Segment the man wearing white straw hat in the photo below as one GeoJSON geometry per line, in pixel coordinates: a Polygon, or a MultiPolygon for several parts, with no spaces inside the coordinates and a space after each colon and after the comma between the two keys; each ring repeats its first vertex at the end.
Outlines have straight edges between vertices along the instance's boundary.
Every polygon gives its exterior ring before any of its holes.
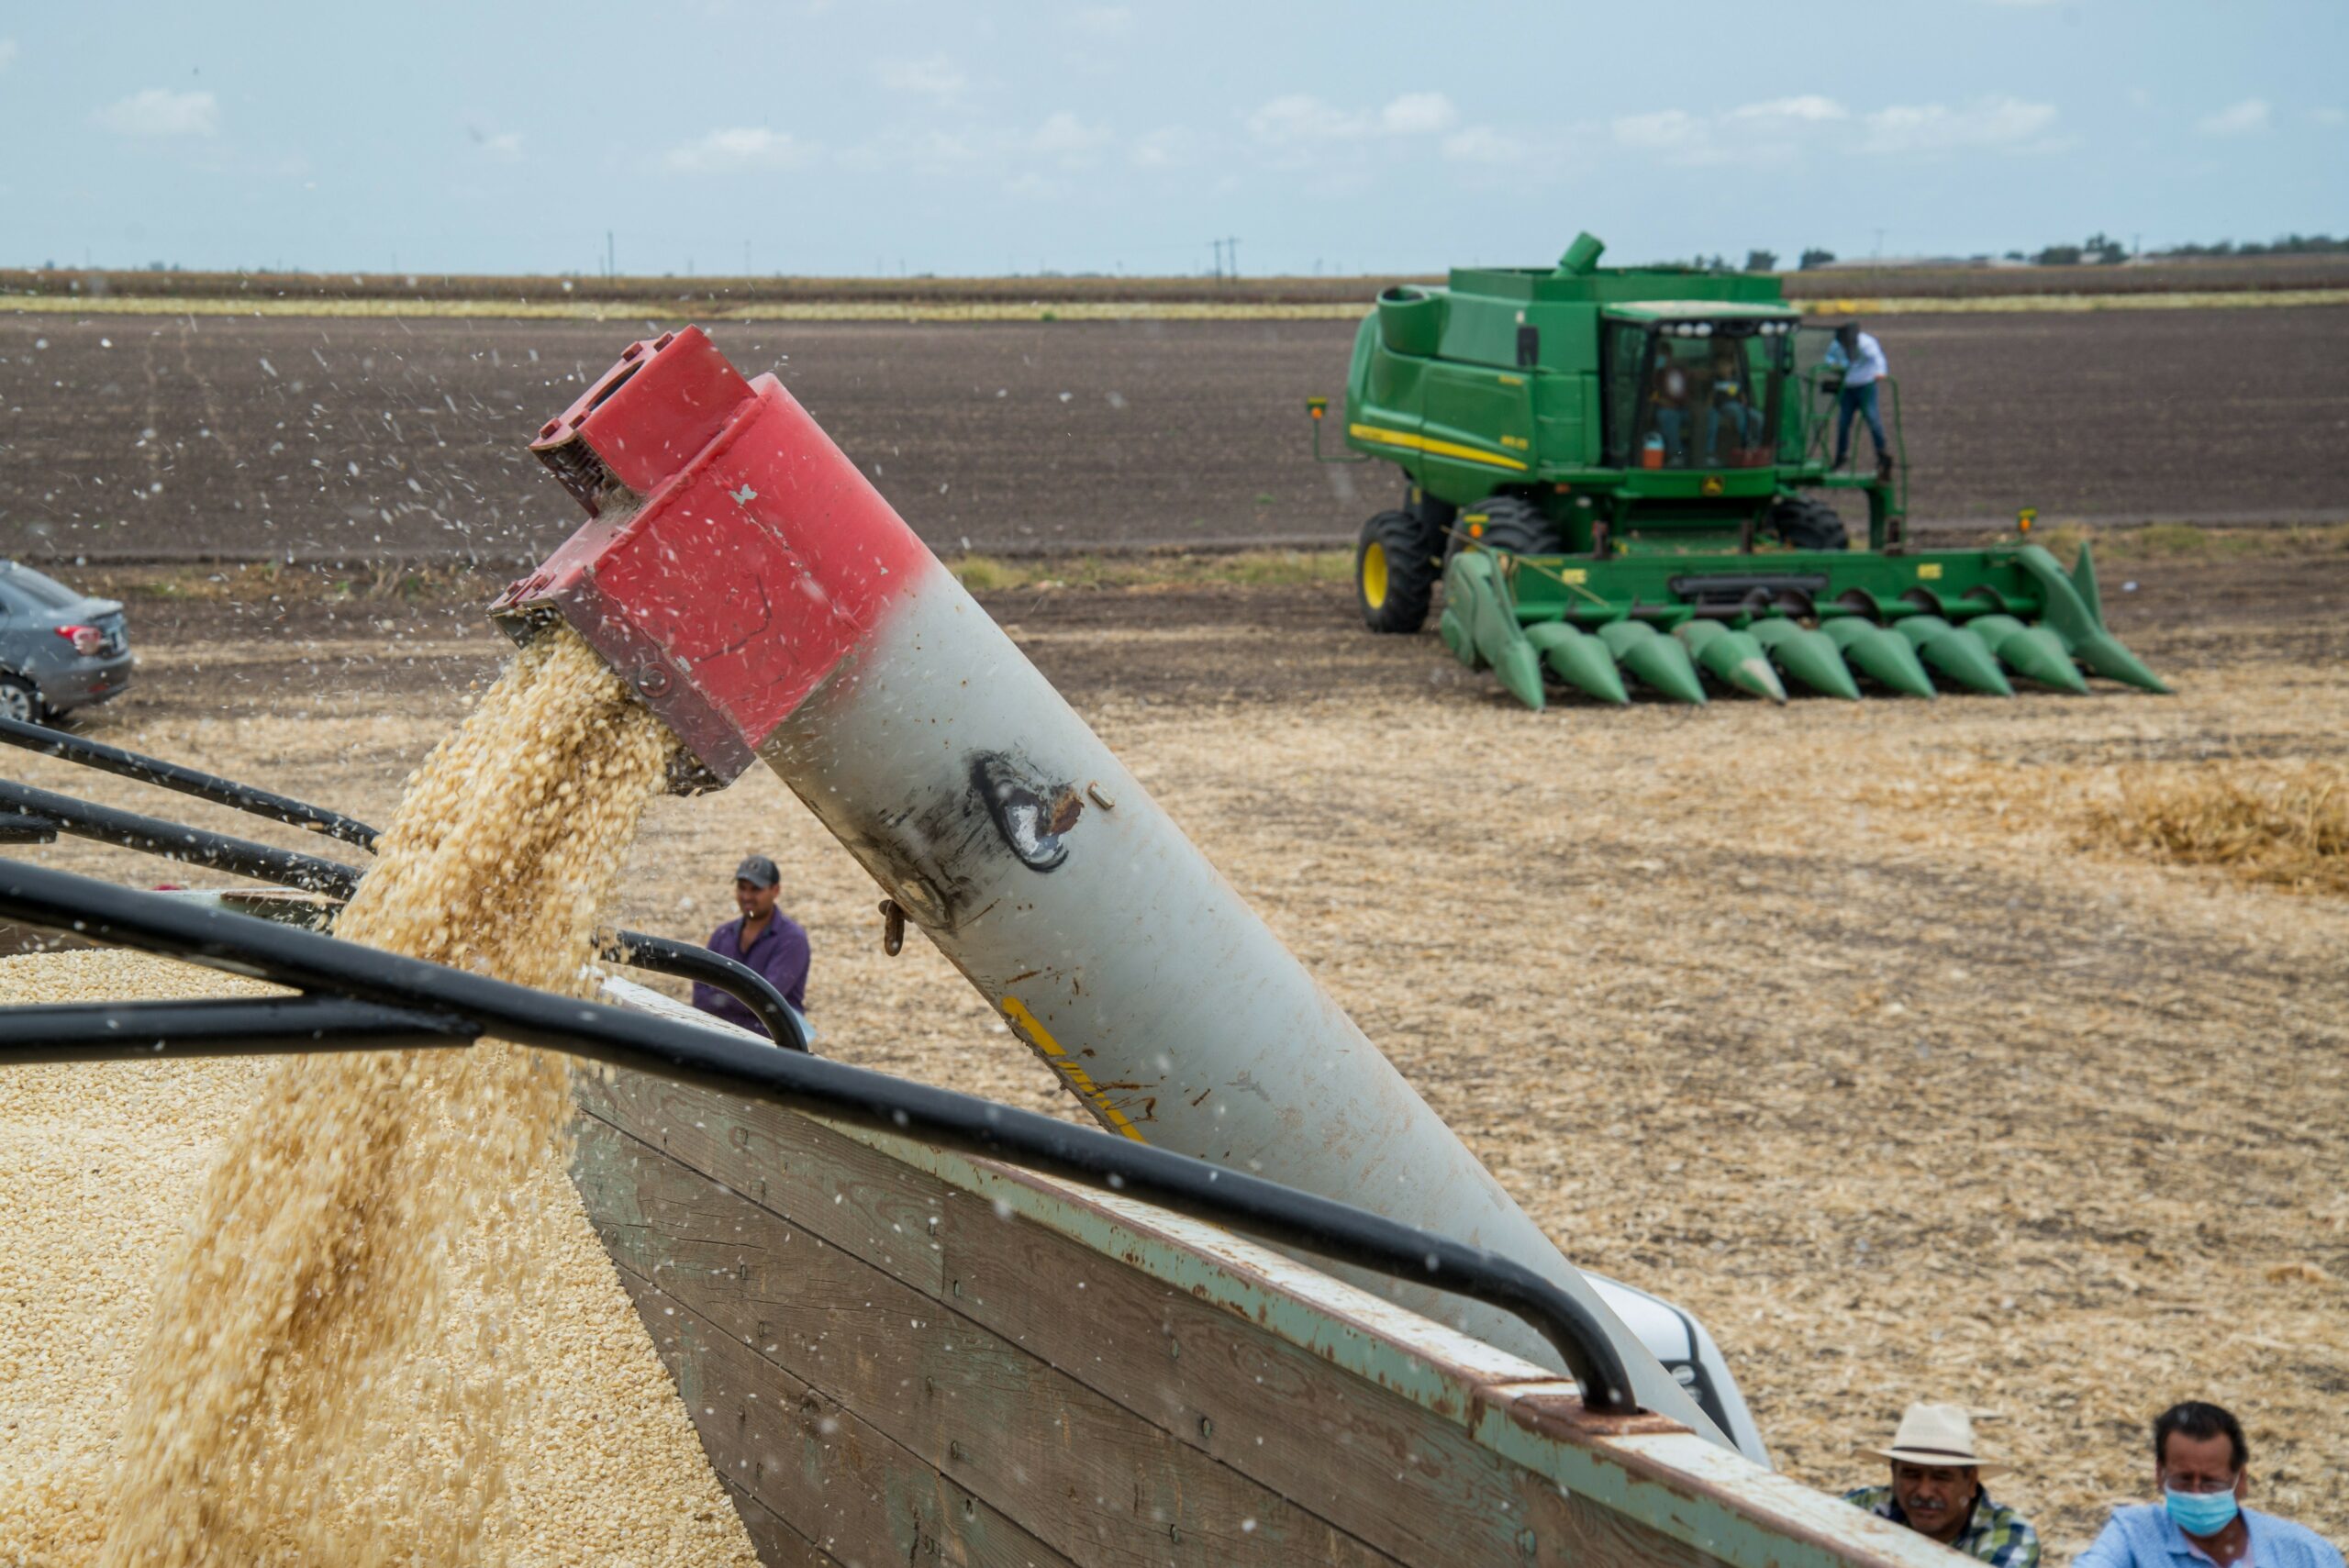
{"type": "Polygon", "coordinates": [[[1908,1407],[1888,1448],[1858,1450],[1861,1455],[1889,1462],[1889,1484],[1848,1491],[1844,1499],[1997,1568],[2036,1568],[2041,1551],[2037,1532],[2013,1509],[1993,1503],[1979,1482],[1982,1475],[2006,1467],[1987,1459],[1976,1448],[1970,1412],[1955,1405],[1920,1403],[1908,1407]]]}

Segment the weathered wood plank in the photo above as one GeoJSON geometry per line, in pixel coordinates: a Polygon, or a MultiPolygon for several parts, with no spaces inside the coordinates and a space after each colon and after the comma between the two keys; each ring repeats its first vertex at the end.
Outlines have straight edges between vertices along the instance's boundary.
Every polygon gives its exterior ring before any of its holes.
{"type": "MultiPolygon", "coordinates": [[[[662,1085],[633,1085],[627,1078],[590,1107],[667,1141],[670,1153],[719,1184],[757,1190],[802,1229],[940,1296],[962,1318],[1054,1362],[1064,1374],[1187,1448],[1214,1452],[1377,1550],[1411,1562],[1725,1563],[1732,1568],[1931,1568],[1939,1550],[1757,1467],[1665,1421],[1591,1417],[1554,1377],[1212,1228],[903,1140],[842,1132],[775,1107],[662,1085]],[[1043,1238],[1062,1250],[1058,1280],[996,1237],[1043,1238]],[[1218,1346],[1196,1379],[1161,1375],[1204,1337],[1218,1346]],[[763,1143],[797,1151],[792,1175],[754,1156],[763,1143]],[[1119,1313],[1094,1308],[1115,1280],[1136,1293],[1119,1313]],[[908,1242],[904,1217],[914,1216],[928,1242],[908,1242]]],[[[687,1243],[720,1245],[732,1221],[719,1211],[687,1243]]],[[[685,1252],[683,1269],[724,1272],[724,1259],[685,1252]]]]}
{"type": "Polygon", "coordinates": [[[726,1488],[763,1568],[847,1568],[840,1560],[824,1551],[790,1527],[786,1521],[744,1490],[729,1484],[726,1488]]]}
{"type": "MultiPolygon", "coordinates": [[[[889,1161],[879,1173],[914,1195],[916,1209],[937,1216],[947,1301],[957,1312],[1048,1362],[1184,1445],[1221,1458],[1380,1551],[1427,1568],[1466,1561],[1517,1562],[1537,1497],[1555,1495],[1548,1481],[1497,1459],[1469,1434],[1464,1411],[1449,1422],[1210,1304],[1200,1302],[1075,1241],[1022,1219],[1000,1220],[989,1207],[927,1174],[889,1161]]],[[[658,1096],[660,1123],[673,1129],[672,1149],[688,1159],[727,1163],[731,1183],[745,1182],[752,1150],[796,1137],[823,1157],[875,1152],[801,1117],[770,1123],[739,1138],[729,1108],[691,1103],[691,1092],[658,1096]]],[[[606,1243],[641,1269],[735,1270],[752,1299],[775,1297],[789,1282],[766,1253],[738,1245],[747,1234],[728,1207],[707,1214],[665,1210],[653,1223],[678,1249],[674,1260],[646,1256],[637,1238],[607,1233],[606,1243]]],[[[808,1181],[825,1161],[801,1158],[768,1187],[768,1201],[832,1224],[820,1184],[808,1181]]],[[[800,1266],[817,1267],[824,1299],[845,1303],[860,1293],[860,1278],[794,1240],[800,1266]]],[[[745,1331],[768,1343],[775,1323],[756,1316],[745,1331]]],[[[872,1234],[852,1216],[837,1227],[845,1235],[872,1234]]],[[[649,1096],[628,1095],[630,1114],[642,1120],[649,1096]]],[[[820,1358],[829,1347],[820,1338],[801,1353],[820,1358]]],[[[1660,1537],[1653,1561],[1670,1560],[1660,1537]]]]}
{"type": "MultiPolygon", "coordinates": [[[[1379,1562],[1390,1561],[1270,1489],[1102,1396],[1081,1383],[838,1248],[814,1249],[794,1236],[794,1224],[641,1144],[634,1157],[611,1145],[582,1157],[583,1181],[599,1232],[626,1269],[665,1284],[676,1299],[665,1310],[692,1310],[734,1338],[753,1341],[755,1353],[841,1400],[886,1436],[1078,1561],[1107,1563],[1379,1562]],[[606,1197],[609,1184],[625,1180],[636,1188],[633,1215],[606,1197]],[[672,1257],[663,1227],[677,1228],[684,1250],[672,1257]],[[776,1262],[786,1255],[807,1267],[797,1273],[776,1262]]],[[[583,1129],[583,1152],[616,1135],[583,1129]]]]}
{"type": "Polygon", "coordinates": [[[576,1097],[584,1110],[774,1210],[784,1209],[780,1189],[795,1185],[818,1199],[826,1213],[802,1197],[790,1205],[795,1219],[928,1294],[938,1295],[942,1283],[939,1251],[932,1234],[937,1211],[911,1194],[902,1164],[788,1111],[765,1104],[736,1100],[638,1073],[621,1073],[611,1082],[596,1073],[577,1074],[576,1097]]]}
{"type": "Polygon", "coordinates": [[[786,1555],[761,1558],[771,1568],[800,1559],[852,1564],[942,1562],[985,1568],[1074,1568],[1074,1564],[862,1418],[858,1412],[767,1362],[668,1291],[622,1264],[619,1274],[686,1401],[714,1465],[723,1479],[776,1518],[797,1540],[775,1538],[786,1555]]]}

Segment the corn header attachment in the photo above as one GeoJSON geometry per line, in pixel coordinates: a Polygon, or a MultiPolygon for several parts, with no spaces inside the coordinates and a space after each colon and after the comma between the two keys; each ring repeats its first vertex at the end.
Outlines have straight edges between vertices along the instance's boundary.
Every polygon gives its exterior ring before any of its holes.
{"type": "MultiPolygon", "coordinates": [[[[1409,484],[1405,505],[1364,524],[1356,554],[1359,608],[1375,632],[1419,632],[1442,584],[1442,637],[1464,664],[1494,670],[1508,691],[1538,709],[1553,684],[1618,705],[1640,691],[1700,704],[1712,685],[1783,703],[1791,691],[1855,701],[1867,689],[1929,698],[1944,690],[2012,696],[2016,684],[2080,694],[2091,674],[2160,693],[2167,688],[2106,629],[2087,549],[2066,569],[2037,545],[1920,552],[1909,546],[1898,384],[1858,333],[1805,327],[1771,276],[1598,268],[1599,241],[1583,235],[1553,269],[1454,269],[1448,288],[1388,288],[1359,330],[1349,376],[1342,462],[1393,461],[1409,484]],[[1859,550],[1830,498],[1841,491],[1866,506],[1866,539],[1859,550]],[[1873,464],[1854,472],[1855,437],[1870,441],[1873,464]]],[[[1328,404],[1312,399],[1317,459],[1328,404]]]]}
{"type": "Polygon", "coordinates": [[[1455,552],[1444,571],[1445,604],[1438,626],[1445,644],[1469,668],[1492,668],[1510,692],[1534,709],[1543,706],[1545,683],[1557,683],[1612,705],[1627,703],[1634,687],[1688,704],[1707,701],[1705,676],[1731,690],[1783,703],[1791,692],[1858,701],[1865,684],[1889,694],[1932,698],[1942,689],[2010,697],[2018,681],[2048,690],[2085,694],[2089,673],[2156,693],[2168,688],[2103,627],[2091,558],[2086,545],[2070,573],[2040,546],[1898,555],[1778,552],[1744,558],[1736,571],[1715,560],[1655,556],[1600,562],[1520,555],[1474,545],[1455,552]]]}

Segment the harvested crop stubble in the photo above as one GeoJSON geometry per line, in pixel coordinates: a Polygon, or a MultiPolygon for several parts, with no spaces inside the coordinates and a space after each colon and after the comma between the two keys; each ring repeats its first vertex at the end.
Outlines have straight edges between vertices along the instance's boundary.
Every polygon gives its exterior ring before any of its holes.
{"type": "Polygon", "coordinates": [[[2349,771],[2331,762],[2282,765],[2234,762],[2205,762],[2185,767],[2136,767],[2119,773],[2115,795],[2090,803],[2087,818],[2088,840],[2175,862],[2222,866],[2245,880],[2308,892],[2349,895],[2349,771]]]}
{"type": "MultiPolygon", "coordinates": [[[[165,1270],[151,1329],[131,1380],[114,1508],[102,1563],[469,1562],[500,1554],[487,1519],[506,1483],[505,1455],[531,1417],[532,1347],[508,1326],[545,1296],[562,1206],[518,1201],[558,1160],[568,1107],[566,1065],[540,1052],[488,1043],[467,1051],[375,1053],[291,1061],[271,1075],[208,1184],[184,1255],[165,1270]],[[442,1309],[458,1285],[494,1307],[458,1326],[442,1309]]],[[[558,630],[521,651],[472,716],[412,776],[380,856],[339,923],[344,938],[562,993],[581,993],[596,919],[670,752],[669,736],[574,635],[558,630]]]]}

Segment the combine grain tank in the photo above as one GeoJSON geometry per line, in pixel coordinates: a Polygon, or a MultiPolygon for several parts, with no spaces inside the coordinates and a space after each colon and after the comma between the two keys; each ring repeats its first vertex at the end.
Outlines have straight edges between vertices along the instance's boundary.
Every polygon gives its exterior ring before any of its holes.
{"type": "MultiPolygon", "coordinates": [[[[1344,440],[1356,460],[1394,462],[1408,483],[1405,504],[1364,524],[1356,554],[1359,608],[1373,632],[1419,632],[1442,582],[1442,638],[1464,665],[1493,669],[1511,694],[1538,709],[1553,684],[1620,705],[1635,686],[1673,701],[1705,702],[1707,683],[1783,702],[1789,688],[1856,700],[1865,682],[1886,693],[1931,697],[1940,689],[2011,696],[2014,681],[2081,694],[2090,674],[2157,692],[2167,689],[2106,629],[2087,547],[2068,570],[2039,546],[1918,551],[1908,537],[1898,383],[1880,381],[1892,449],[1872,472],[1836,471],[1829,449],[1841,376],[1824,328],[1804,327],[1774,276],[1597,266],[1602,245],[1585,233],[1553,269],[1454,268],[1447,288],[1390,287],[1359,328],[1347,384],[1344,440]],[[1865,501],[1866,547],[1855,550],[1830,497],[1840,492],[1865,501]]],[[[1311,399],[1317,454],[1326,400],[1311,399]]]]}

